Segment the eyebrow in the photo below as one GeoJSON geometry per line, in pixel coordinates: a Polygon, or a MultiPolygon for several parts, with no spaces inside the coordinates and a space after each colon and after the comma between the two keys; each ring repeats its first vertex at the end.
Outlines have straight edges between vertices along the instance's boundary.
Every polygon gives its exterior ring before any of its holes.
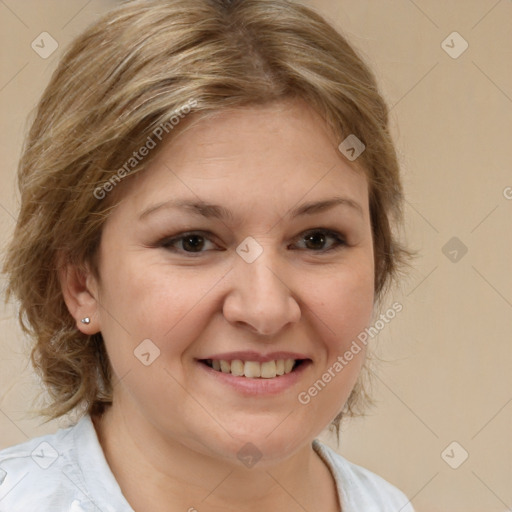
{"type": "MultiPolygon", "coordinates": [[[[195,201],[187,200],[171,200],[165,202],[159,203],[148,208],[140,214],[139,219],[140,221],[158,210],[165,209],[184,209],[206,218],[213,218],[233,221],[235,217],[231,210],[219,205],[211,204],[199,200],[195,201]]],[[[289,212],[291,218],[315,214],[329,210],[337,206],[342,206],[349,207],[363,216],[363,208],[359,203],[349,198],[337,196],[326,200],[307,202],[295,208],[289,212]]]]}

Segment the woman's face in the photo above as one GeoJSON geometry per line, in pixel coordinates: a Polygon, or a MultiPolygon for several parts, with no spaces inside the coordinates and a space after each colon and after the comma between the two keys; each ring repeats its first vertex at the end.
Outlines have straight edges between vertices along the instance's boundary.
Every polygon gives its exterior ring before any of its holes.
{"type": "Polygon", "coordinates": [[[165,438],[210,456],[234,459],[245,444],[251,442],[266,460],[285,458],[318,435],[340,411],[354,386],[365,357],[364,347],[338,372],[331,369],[369,323],[374,301],[374,264],[366,177],[345,162],[323,120],[301,101],[289,101],[225,112],[193,124],[165,146],[144,172],[123,184],[123,199],[105,224],[100,247],[99,282],[93,282],[98,305],[94,319],[102,333],[115,375],[114,404],[126,418],[146,422],[165,438]],[[333,377],[318,387],[316,394],[307,392],[330,367],[333,377]]]}

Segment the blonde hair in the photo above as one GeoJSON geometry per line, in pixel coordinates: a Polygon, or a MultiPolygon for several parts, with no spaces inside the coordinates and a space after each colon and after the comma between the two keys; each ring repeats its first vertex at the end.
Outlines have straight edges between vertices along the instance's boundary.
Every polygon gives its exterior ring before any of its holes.
{"type": "MultiPolygon", "coordinates": [[[[111,197],[98,198],[98,191],[115,184],[135,150],[147,144],[148,136],[164,125],[171,136],[170,119],[188,104],[197,115],[287,98],[302,98],[322,116],[341,141],[352,133],[367,146],[357,161],[368,177],[370,206],[375,254],[375,290],[377,299],[396,273],[406,252],[397,242],[392,228],[400,220],[402,193],[397,160],[388,128],[388,110],[378,90],[373,74],[344,38],[319,15],[305,6],[286,0],[134,0],[116,8],[81,34],[63,57],[41,99],[24,148],[17,175],[22,207],[3,268],[9,277],[7,297],[15,295],[19,300],[21,327],[33,337],[32,361],[48,390],[50,401],[43,413],[51,417],[60,416],[80,406],[92,414],[99,413],[112,401],[112,375],[101,333],[89,337],[79,331],[64,302],[58,277],[58,265],[71,263],[84,268],[87,263],[97,275],[96,255],[104,222],[115,205],[111,197]]],[[[364,386],[359,380],[345,407],[344,414],[351,415],[368,399],[364,386]]],[[[150,158],[131,163],[130,173],[140,172],[149,162],[150,158]]],[[[334,422],[338,429],[341,413],[334,422]]]]}

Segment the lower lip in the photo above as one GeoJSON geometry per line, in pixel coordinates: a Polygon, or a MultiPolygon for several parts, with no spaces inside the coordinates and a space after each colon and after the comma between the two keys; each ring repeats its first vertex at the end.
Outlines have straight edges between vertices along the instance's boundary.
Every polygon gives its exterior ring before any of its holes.
{"type": "Polygon", "coordinates": [[[252,378],[236,376],[229,373],[225,373],[217,371],[203,363],[197,361],[198,366],[209,376],[222,384],[229,386],[241,394],[249,396],[266,396],[279,394],[294,386],[302,377],[305,371],[310,365],[312,361],[305,361],[290,373],[268,379],[262,378],[252,378]]]}

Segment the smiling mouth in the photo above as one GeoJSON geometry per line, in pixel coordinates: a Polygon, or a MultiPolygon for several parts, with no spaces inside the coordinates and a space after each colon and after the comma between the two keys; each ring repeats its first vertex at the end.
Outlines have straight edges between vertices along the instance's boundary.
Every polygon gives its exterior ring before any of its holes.
{"type": "Polygon", "coordinates": [[[288,374],[294,371],[308,360],[304,359],[285,359],[273,360],[261,363],[256,361],[252,361],[232,360],[232,361],[213,359],[204,359],[198,361],[216,371],[241,377],[270,379],[288,374]]]}

